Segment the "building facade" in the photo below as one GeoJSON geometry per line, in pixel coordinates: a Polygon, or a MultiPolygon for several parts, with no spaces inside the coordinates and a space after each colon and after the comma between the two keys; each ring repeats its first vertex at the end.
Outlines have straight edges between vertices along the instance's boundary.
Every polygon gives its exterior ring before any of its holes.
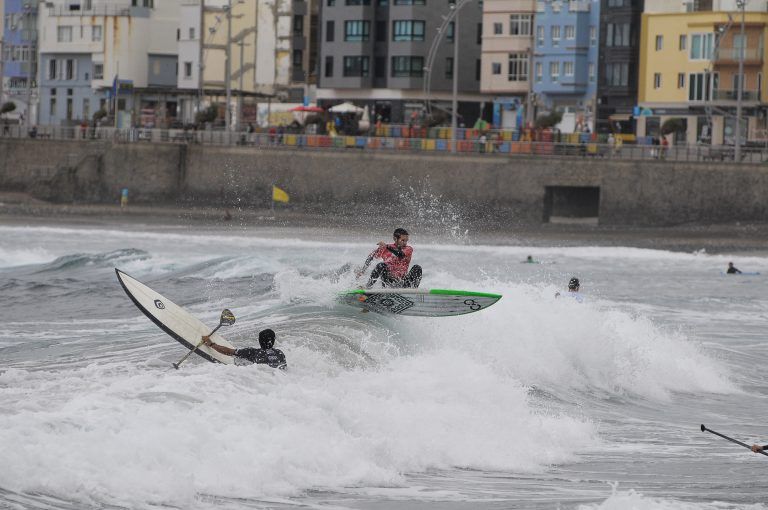
{"type": "Polygon", "coordinates": [[[553,111],[563,112],[563,118],[559,127],[563,132],[594,131],[597,82],[598,48],[600,21],[600,2],[596,0],[537,0],[536,5],[534,43],[534,74],[532,87],[538,112],[553,111]]]}
{"type": "Polygon", "coordinates": [[[642,26],[639,99],[641,116],[637,120],[637,135],[660,137],[666,121],[674,118],[679,125],[675,130],[678,141],[692,143],[733,144],[735,139],[736,116],[739,82],[743,80],[742,104],[743,108],[742,140],[766,140],[766,103],[763,81],[768,69],[764,53],[768,16],[766,10],[745,12],[744,37],[741,36],[741,14],[734,10],[724,11],[708,10],[720,7],[737,7],[723,2],[701,2],[684,12],[649,12],[653,2],[647,2],[642,26]],[[741,79],[738,72],[739,58],[743,49],[744,75],[741,79]]]}
{"type": "Polygon", "coordinates": [[[536,8],[536,0],[485,0],[483,4],[483,27],[480,88],[482,93],[493,95],[493,126],[505,129],[517,129],[523,127],[532,120],[533,111],[528,102],[531,82],[534,23],[534,15],[536,8]]]}
{"type": "Polygon", "coordinates": [[[148,0],[53,0],[41,5],[39,14],[40,104],[39,118],[41,123],[60,125],[73,125],[92,121],[95,112],[102,110],[110,114],[110,122],[117,126],[167,127],[175,122],[177,106],[176,96],[178,3],[148,0]]]}
{"type": "Polygon", "coordinates": [[[37,84],[37,56],[38,32],[37,28],[38,0],[5,0],[4,5],[3,34],[0,38],[3,42],[2,47],[2,76],[3,82],[2,89],[4,97],[17,105],[13,115],[20,120],[24,119],[27,124],[32,123],[36,115],[36,109],[38,93],[37,84]]]}
{"type": "Polygon", "coordinates": [[[464,125],[469,125],[484,113],[490,116],[490,107],[483,113],[487,96],[480,94],[481,60],[481,46],[484,33],[481,2],[472,1],[462,3],[456,20],[445,23],[455,4],[447,0],[323,0],[320,9],[321,52],[319,60],[318,103],[328,105],[350,100],[359,106],[368,106],[375,118],[394,123],[407,123],[423,111],[425,98],[430,99],[438,112],[449,113],[454,72],[458,72],[458,112],[464,125]],[[430,64],[429,51],[435,36],[441,40],[430,64]],[[459,61],[454,63],[454,44],[460,44],[459,61]],[[429,67],[430,85],[425,87],[426,67],[429,67]]]}
{"type": "Polygon", "coordinates": [[[644,8],[644,0],[601,0],[600,19],[596,131],[600,133],[617,133],[626,134],[635,132],[634,111],[638,103],[639,63],[640,54],[639,45],[642,13],[644,8]]]}

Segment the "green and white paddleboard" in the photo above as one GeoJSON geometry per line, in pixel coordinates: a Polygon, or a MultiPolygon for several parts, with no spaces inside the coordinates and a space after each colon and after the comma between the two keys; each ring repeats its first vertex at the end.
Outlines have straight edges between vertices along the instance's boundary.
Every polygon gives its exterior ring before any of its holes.
{"type": "Polygon", "coordinates": [[[357,289],[340,294],[339,301],[369,311],[385,314],[391,314],[407,316],[437,317],[462,315],[479,311],[496,303],[502,296],[498,294],[442,289],[384,288],[380,289],[357,289]]]}

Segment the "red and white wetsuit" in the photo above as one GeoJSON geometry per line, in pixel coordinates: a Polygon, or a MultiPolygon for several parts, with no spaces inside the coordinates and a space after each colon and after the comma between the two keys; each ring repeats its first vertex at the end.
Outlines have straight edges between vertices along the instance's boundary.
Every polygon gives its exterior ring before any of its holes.
{"type": "Polygon", "coordinates": [[[374,258],[381,259],[385,263],[390,274],[393,278],[403,279],[408,272],[413,250],[411,246],[405,246],[402,250],[394,244],[390,244],[380,247],[370,255],[366,263],[366,267],[374,258]]]}

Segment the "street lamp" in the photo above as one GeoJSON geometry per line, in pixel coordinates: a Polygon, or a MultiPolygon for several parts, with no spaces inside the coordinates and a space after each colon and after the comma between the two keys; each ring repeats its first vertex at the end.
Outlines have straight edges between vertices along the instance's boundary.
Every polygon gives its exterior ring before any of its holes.
{"type": "Polygon", "coordinates": [[[744,75],[744,53],[746,45],[745,32],[745,8],[747,0],[736,0],[736,5],[741,11],[740,43],[738,51],[739,55],[737,101],[736,126],[734,159],[736,163],[741,163],[741,128],[742,106],[744,75]]]}

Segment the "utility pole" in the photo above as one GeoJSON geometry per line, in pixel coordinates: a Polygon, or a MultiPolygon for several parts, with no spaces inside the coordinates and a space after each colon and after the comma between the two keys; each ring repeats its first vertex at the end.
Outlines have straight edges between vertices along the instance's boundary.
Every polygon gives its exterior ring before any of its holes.
{"type": "Polygon", "coordinates": [[[454,26],[454,47],[452,71],[453,84],[452,93],[452,135],[451,152],[456,153],[457,151],[457,139],[458,115],[457,111],[458,105],[457,95],[458,97],[459,55],[459,12],[457,4],[452,4],[456,11],[454,26]]]}
{"type": "Polygon", "coordinates": [[[4,90],[3,86],[4,76],[4,39],[0,37],[0,108],[4,104],[3,99],[4,90]]]}
{"type": "Polygon", "coordinates": [[[225,43],[226,51],[225,74],[226,98],[226,112],[225,125],[228,136],[231,129],[231,41],[232,19],[232,0],[228,0],[227,11],[227,37],[225,43]]]}
{"type": "Polygon", "coordinates": [[[238,130],[242,129],[243,101],[243,82],[244,74],[243,70],[244,60],[244,49],[245,43],[244,38],[241,38],[239,42],[240,51],[239,74],[240,72],[239,81],[239,95],[237,115],[237,128],[238,130]]]}
{"type": "Polygon", "coordinates": [[[741,133],[742,105],[744,82],[744,54],[746,45],[745,30],[745,10],[746,0],[737,0],[737,5],[741,10],[740,44],[738,49],[739,53],[738,79],[737,100],[736,126],[734,159],[736,163],[741,163],[741,133]]]}

